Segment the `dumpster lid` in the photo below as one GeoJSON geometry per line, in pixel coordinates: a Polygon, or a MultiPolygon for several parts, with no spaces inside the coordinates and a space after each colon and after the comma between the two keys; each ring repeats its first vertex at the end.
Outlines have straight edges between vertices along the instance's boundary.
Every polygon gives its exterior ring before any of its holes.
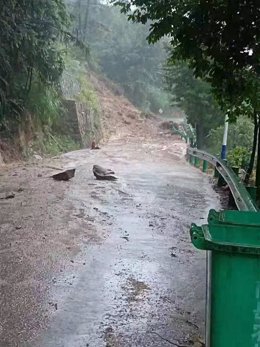
{"type": "Polygon", "coordinates": [[[257,250],[260,250],[260,226],[257,227],[253,226],[240,226],[232,224],[214,224],[212,225],[203,225],[202,228],[204,239],[210,243],[218,245],[227,246],[250,248],[257,250]]]}
{"type": "Polygon", "coordinates": [[[244,211],[234,211],[232,210],[216,212],[216,211],[212,209],[209,213],[208,218],[208,222],[210,225],[218,223],[241,225],[248,226],[248,225],[253,226],[258,226],[260,229],[260,213],[258,212],[244,211]]]}

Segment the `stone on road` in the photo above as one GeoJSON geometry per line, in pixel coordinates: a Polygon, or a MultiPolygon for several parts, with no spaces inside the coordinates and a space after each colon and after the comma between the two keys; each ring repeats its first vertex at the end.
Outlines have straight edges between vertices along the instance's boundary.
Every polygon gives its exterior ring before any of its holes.
{"type": "Polygon", "coordinates": [[[25,339],[21,331],[19,336],[20,342],[11,346],[46,347],[159,347],[174,345],[192,346],[199,342],[204,332],[205,278],[205,255],[192,247],[189,237],[189,224],[206,219],[209,208],[219,208],[218,199],[211,186],[207,176],[186,163],[184,158],[185,146],[182,142],[162,141],[152,142],[146,141],[143,145],[130,138],[113,142],[99,151],[83,150],[67,154],[63,159],[69,164],[77,167],[75,178],[69,182],[63,201],[70,206],[70,213],[74,215],[71,243],[76,243],[80,250],[71,261],[71,266],[62,272],[53,273],[54,280],[45,296],[54,312],[48,317],[44,328],[39,325],[36,317],[35,324],[39,327],[30,338],[25,339]],[[92,166],[99,161],[106,167],[112,167],[118,174],[119,180],[108,182],[93,180],[92,166]]]}

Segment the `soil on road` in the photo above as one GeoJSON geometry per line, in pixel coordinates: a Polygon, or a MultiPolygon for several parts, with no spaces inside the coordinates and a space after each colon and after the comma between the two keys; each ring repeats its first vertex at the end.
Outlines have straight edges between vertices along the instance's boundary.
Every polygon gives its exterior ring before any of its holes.
{"type": "Polygon", "coordinates": [[[129,136],[119,139],[115,139],[99,151],[83,150],[67,154],[50,162],[44,161],[34,165],[10,166],[1,171],[0,210],[1,225],[0,268],[1,301],[0,322],[0,347],[138,347],[193,346],[203,336],[205,295],[205,254],[194,249],[189,240],[189,227],[192,222],[203,224],[210,208],[219,208],[218,197],[211,187],[208,177],[186,163],[184,156],[186,149],[184,142],[158,136],[154,138],[129,136]],[[70,182],[57,182],[49,178],[52,167],[61,166],[66,167],[77,167],[76,176],[70,182]],[[94,163],[115,170],[119,180],[112,182],[95,180],[91,170],[94,163]],[[8,200],[2,197],[11,192],[16,195],[8,200]]]}

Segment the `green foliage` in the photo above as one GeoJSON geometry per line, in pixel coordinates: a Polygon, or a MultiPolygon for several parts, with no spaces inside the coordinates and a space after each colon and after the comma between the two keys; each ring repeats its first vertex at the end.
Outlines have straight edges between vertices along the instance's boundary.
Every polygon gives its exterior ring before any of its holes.
{"type": "MultiPolygon", "coordinates": [[[[248,165],[250,159],[250,155],[252,146],[252,141],[254,129],[254,126],[251,120],[245,116],[238,117],[236,122],[229,124],[228,139],[228,159],[234,166],[238,165],[244,168],[248,165]]],[[[221,126],[212,130],[209,135],[209,150],[214,154],[218,155],[220,154],[223,136],[224,130],[224,126],[221,126]]]]}
{"type": "Polygon", "coordinates": [[[66,56],[65,61],[65,69],[61,81],[61,85],[63,94],[65,98],[69,98],[75,99],[81,102],[86,104],[95,111],[99,113],[100,109],[97,97],[94,89],[89,79],[89,72],[86,66],[84,57],[81,61],[82,57],[79,50],[69,49],[66,56]]]}
{"type": "Polygon", "coordinates": [[[229,151],[228,157],[227,158],[228,162],[231,167],[239,167],[245,169],[247,168],[250,160],[250,153],[251,151],[247,148],[239,146],[237,148],[236,146],[233,150],[229,151]]]}
{"type": "Polygon", "coordinates": [[[28,97],[27,106],[31,113],[36,117],[43,127],[46,126],[52,127],[57,122],[61,115],[63,111],[61,101],[61,97],[56,88],[52,85],[44,86],[41,81],[36,79],[32,84],[31,90],[28,97]]]}
{"type": "MultiPolygon", "coordinates": [[[[152,19],[148,41],[154,43],[165,36],[170,37],[171,43],[171,62],[185,61],[192,70],[195,76],[201,78],[205,81],[210,83],[213,92],[222,110],[234,121],[237,117],[245,114],[255,121],[255,134],[252,149],[253,147],[248,173],[250,175],[252,168],[256,143],[260,144],[259,117],[260,105],[259,52],[259,38],[260,34],[259,17],[259,6],[255,0],[238,0],[234,1],[224,0],[203,1],[197,0],[160,0],[156,1],[146,0],[110,0],[115,4],[121,6],[121,12],[128,14],[129,19],[135,22],[147,23],[152,19]]],[[[258,149],[256,183],[258,187],[258,194],[260,200],[260,145],[258,149]]]]}
{"type": "Polygon", "coordinates": [[[101,109],[97,94],[92,83],[90,73],[84,57],[82,57],[79,50],[70,49],[66,55],[65,64],[65,69],[62,77],[61,84],[63,95],[68,99],[73,99],[83,104],[84,113],[87,113],[82,117],[88,117],[82,122],[85,124],[83,140],[83,144],[90,145],[94,138],[100,139],[101,135],[101,109]]]}
{"type": "Polygon", "coordinates": [[[49,128],[45,128],[45,132],[31,143],[29,147],[24,148],[23,154],[25,158],[29,158],[36,153],[41,155],[54,156],[58,155],[62,153],[80,149],[80,144],[73,140],[70,136],[57,134],[53,133],[49,128]]]}
{"type": "Polygon", "coordinates": [[[192,125],[196,132],[197,144],[199,148],[205,148],[208,143],[207,137],[210,131],[224,122],[224,117],[212,95],[210,85],[200,79],[194,77],[192,72],[185,63],[173,64],[170,60],[165,69],[165,78],[168,90],[172,95],[173,103],[186,112],[188,122],[192,125]]]}
{"type": "Polygon", "coordinates": [[[58,48],[57,44],[64,36],[64,31],[68,23],[68,18],[65,6],[63,0],[1,0],[0,3],[1,10],[0,15],[0,30],[1,42],[0,57],[1,61],[0,72],[0,117],[17,115],[21,114],[22,110],[25,107],[35,74],[43,85],[55,84],[58,80],[63,70],[63,52],[58,48]]]}
{"type": "Polygon", "coordinates": [[[78,95],[76,97],[77,100],[83,103],[84,103],[93,110],[98,113],[100,113],[100,108],[99,106],[98,99],[94,90],[87,78],[87,75],[83,76],[80,76],[79,79],[80,91],[78,95]]]}
{"type": "Polygon", "coordinates": [[[148,44],[146,38],[149,33],[149,26],[138,25],[128,22],[124,15],[117,9],[100,1],[78,0],[79,1],[69,4],[74,17],[74,35],[78,34],[80,38],[89,44],[91,51],[91,59],[88,60],[92,68],[98,68],[110,79],[119,85],[129,99],[136,105],[146,112],[152,111],[157,112],[162,108],[165,112],[169,111],[170,101],[167,94],[163,89],[163,82],[162,67],[166,58],[166,54],[163,41],[153,46],[148,44]]]}
{"type": "Polygon", "coordinates": [[[52,155],[57,155],[62,153],[80,149],[80,144],[74,141],[70,136],[56,134],[52,136],[50,132],[49,135],[45,136],[42,145],[43,153],[46,154],[52,155]]]}
{"type": "MultiPolygon", "coordinates": [[[[228,137],[228,148],[231,150],[239,146],[244,147],[250,150],[252,145],[252,142],[254,126],[251,120],[244,116],[239,116],[236,122],[229,124],[228,137]]],[[[212,130],[209,135],[209,139],[210,147],[211,152],[215,154],[220,154],[224,130],[224,125],[217,128],[212,130]]]]}
{"type": "Polygon", "coordinates": [[[255,0],[248,0],[224,1],[216,0],[207,2],[203,1],[177,0],[179,1],[165,0],[152,1],[148,0],[132,0],[128,1],[120,0],[112,0],[112,2],[121,6],[123,12],[128,14],[128,18],[136,22],[147,23],[149,19],[153,21],[150,27],[149,41],[154,43],[166,35],[171,37],[172,61],[186,60],[194,72],[195,76],[200,77],[210,83],[221,106],[230,116],[234,118],[246,109],[249,114],[252,109],[259,110],[259,56],[258,51],[260,27],[259,22],[259,6],[255,0]]]}

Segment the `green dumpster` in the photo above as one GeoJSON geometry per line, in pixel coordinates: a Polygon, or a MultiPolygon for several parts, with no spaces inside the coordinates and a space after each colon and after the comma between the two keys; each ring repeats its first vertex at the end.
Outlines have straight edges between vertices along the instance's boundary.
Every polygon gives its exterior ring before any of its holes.
{"type": "Polygon", "coordinates": [[[215,210],[211,209],[208,216],[208,221],[209,225],[214,224],[219,224],[219,223],[239,225],[250,225],[259,226],[260,229],[260,213],[258,212],[236,211],[226,211],[216,212],[215,210]]]}
{"type": "Polygon", "coordinates": [[[196,248],[210,251],[208,254],[208,261],[207,270],[208,274],[207,295],[207,316],[206,323],[207,327],[206,342],[206,347],[260,347],[260,214],[255,212],[249,212],[227,211],[224,213],[215,213],[212,220],[212,210],[209,216],[210,223],[199,227],[193,224],[191,230],[191,236],[192,242],[196,248]]]}

